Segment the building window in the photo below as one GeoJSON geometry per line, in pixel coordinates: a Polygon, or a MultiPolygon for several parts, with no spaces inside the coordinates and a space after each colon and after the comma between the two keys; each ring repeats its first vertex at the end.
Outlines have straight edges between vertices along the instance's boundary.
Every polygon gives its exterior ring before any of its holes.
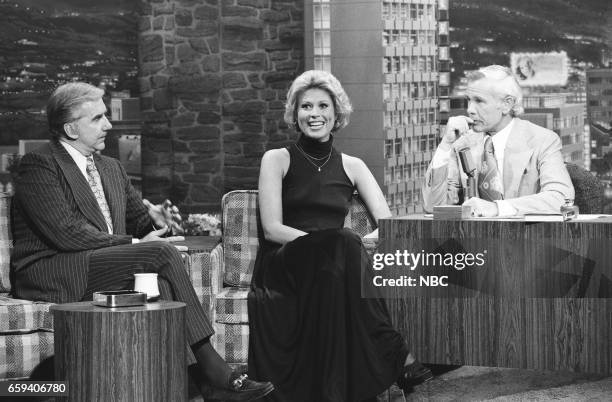
{"type": "Polygon", "coordinates": [[[385,30],[383,30],[382,37],[382,44],[385,48],[386,47],[390,45],[389,32],[385,30]]]}
{"type": "Polygon", "coordinates": [[[410,84],[411,88],[410,94],[412,99],[418,99],[418,84],[415,82],[414,82],[410,84]]]}
{"type": "Polygon", "coordinates": [[[385,153],[384,157],[387,159],[392,157],[393,155],[393,140],[388,139],[386,140],[385,141],[385,153]]]}
{"type": "Polygon", "coordinates": [[[410,205],[412,202],[412,190],[407,190],[405,196],[405,201],[406,205],[410,205]]]}
{"type": "Polygon", "coordinates": [[[440,21],[439,24],[439,33],[443,35],[448,35],[449,33],[449,22],[447,21],[440,21]]]}
{"type": "Polygon", "coordinates": [[[391,90],[390,85],[391,84],[383,84],[383,101],[390,101],[391,90]]]}
{"type": "Polygon", "coordinates": [[[402,125],[404,126],[408,126],[410,123],[410,119],[411,111],[408,109],[407,109],[403,111],[402,116],[402,125]]]}
{"type": "Polygon", "coordinates": [[[407,83],[401,83],[401,92],[400,96],[401,100],[407,100],[409,96],[409,84],[407,83]]]}
{"type": "Polygon", "coordinates": [[[399,15],[399,4],[397,3],[392,3],[391,6],[391,18],[393,19],[397,19],[399,15]]]}
{"type": "Polygon", "coordinates": [[[404,174],[403,175],[405,179],[406,180],[410,180],[412,176],[412,165],[410,164],[406,165],[404,165],[403,170],[404,174]]]}
{"type": "Polygon", "coordinates": [[[415,20],[417,19],[417,8],[416,4],[412,3],[408,6],[410,6],[410,19],[415,20]]]}
{"type": "Polygon", "coordinates": [[[418,38],[417,31],[415,30],[410,30],[409,36],[410,34],[410,39],[409,44],[412,46],[416,46],[418,42],[418,38]]]}
{"type": "Polygon", "coordinates": [[[313,17],[314,29],[330,29],[330,6],[326,4],[313,4],[313,17]]]}
{"type": "Polygon", "coordinates": [[[383,60],[383,73],[391,73],[392,71],[392,58],[390,57],[384,57],[383,60]]]}
{"type": "Polygon", "coordinates": [[[438,51],[439,59],[442,60],[449,60],[449,48],[447,47],[438,47],[438,51]]]}
{"type": "Polygon", "coordinates": [[[400,6],[400,17],[403,21],[404,20],[408,18],[408,4],[406,3],[401,3],[400,6]]]}
{"type": "Polygon", "coordinates": [[[437,145],[437,140],[435,135],[431,135],[429,139],[429,149],[430,151],[434,151],[436,149],[437,145]]]}
{"type": "Polygon", "coordinates": [[[330,31],[314,31],[314,55],[330,55],[330,31]]]}
{"type": "Polygon", "coordinates": [[[434,13],[435,9],[434,10],[434,5],[430,4],[427,4],[426,7],[426,16],[427,20],[434,21],[435,21],[435,17],[434,13]]]}
{"type": "Polygon", "coordinates": [[[385,19],[390,19],[390,4],[387,2],[383,2],[382,5],[382,18],[385,19]]]}
{"type": "Polygon", "coordinates": [[[420,19],[424,17],[425,13],[425,11],[424,4],[418,4],[417,7],[417,18],[420,19]]]}
{"type": "Polygon", "coordinates": [[[401,73],[405,73],[409,71],[410,66],[409,61],[409,57],[404,56],[402,57],[401,58],[401,73]]]}
{"type": "Polygon", "coordinates": [[[419,149],[422,153],[423,152],[427,151],[427,136],[420,136],[419,139],[419,143],[420,147],[419,149]]]}
{"type": "Polygon", "coordinates": [[[394,148],[395,154],[396,156],[400,156],[402,153],[402,139],[400,138],[396,138],[394,141],[394,148]]]}
{"type": "Polygon", "coordinates": [[[331,72],[331,64],[330,57],[328,56],[317,56],[315,57],[314,58],[314,67],[315,69],[324,71],[331,72]]]}
{"type": "Polygon", "coordinates": [[[395,205],[396,207],[400,207],[403,206],[403,193],[401,192],[396,194],[395,205]]]}

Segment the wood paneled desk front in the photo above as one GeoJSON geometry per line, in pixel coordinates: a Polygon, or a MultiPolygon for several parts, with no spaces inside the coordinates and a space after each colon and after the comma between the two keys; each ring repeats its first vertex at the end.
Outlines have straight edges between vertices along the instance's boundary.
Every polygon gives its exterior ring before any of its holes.
{"type": "Polygon", "coordinates": [[[385,293],[394,323],[406,338],[410,347],[424,363],[453,364],[559,370],[612,374],[612,218],[604,217],[566,222],[477,219],[458,221],[442,221],[416,215],[400,218],[383,219],[379,223],[380,241],[376,261],[377,288],[385,293]],[[383,278],[396,280],[382,286],[383,278]]]}

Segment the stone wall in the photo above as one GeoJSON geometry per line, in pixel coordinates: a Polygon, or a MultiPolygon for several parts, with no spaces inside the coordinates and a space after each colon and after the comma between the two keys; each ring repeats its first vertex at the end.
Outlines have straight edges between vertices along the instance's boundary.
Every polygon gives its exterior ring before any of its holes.
{"type": "Polygon", "coordinates": [[[143,116],[142,155],[143,195],[157,201],[167,197],[179,205],[183,212],[219,211],[222,194],[230,190],[256,188],[260,160],[264,150],[285,145],[295,135],[282,121],[285,96],[290,83],[304,69],[303,30],[303,2],[296,0],[151,0],[142,3],[139,46],[140,80],[143,116]]]}

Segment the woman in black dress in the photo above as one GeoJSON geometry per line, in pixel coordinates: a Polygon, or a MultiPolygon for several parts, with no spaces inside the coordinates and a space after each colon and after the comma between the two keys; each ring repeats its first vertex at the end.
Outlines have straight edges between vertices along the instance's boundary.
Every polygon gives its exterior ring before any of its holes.
{"type": "Polygon", "coordinates": [[[270,400],[294,402],[363,401],[373,398],[397,381],[404,389],[432,378],[431,372],[414,359],[401,336],[392,326],[384,300],[361,298],[361,270],[371,268],[371,261],[358,235],[342,226],[354,190],[358,191],[375,220],[391,215],[383,194],[369,169],[360,159],[338,152],[333,146],[332,133],[346,126],[352,109],[348,98],[338,80],[327,72],[312,70],[304,73],[294,81],[287,95],[285,121],[300,132],[300,138],[289,147],[267,151],[262,158],[259,182],[259,205],[265,241],[258,255],[249,298],[250,341],[249,356],[249,370],[253,378],[272,381],[278,390],[271,395],[270,400]]]}

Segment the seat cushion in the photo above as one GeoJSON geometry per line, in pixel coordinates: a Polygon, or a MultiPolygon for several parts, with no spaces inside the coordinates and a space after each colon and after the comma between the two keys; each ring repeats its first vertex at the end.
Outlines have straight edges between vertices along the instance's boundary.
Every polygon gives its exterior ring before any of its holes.
{"type": "Polygon", "coordinates": [[[257,191],[234,191],[225,195],[222,200],[223,220],[223,233],[224,263],[225,269],[224,282],[233,286],[250,286],[255,260],[259,246],[258,225],[257,191]]]}
{"type": "Polygon", "coordinates": [[[0,334],[0,379],[12,379],[29,377],[34,369],[45,359],[53,355],[54,351],[53,333],[46,331],[39,331],[31,333],[0,334]]]}
{"type": "Polygon", "coordinates": [[[247,300],[249,289],[247,288],[224,288],[216,297],[215,322],[223,324],[248,324],[248,311],[247,300]]]}
{"type": "Polygon", "coordinates": [[[52,330],[53,326],[52,315],[48,310],[52,303],[38,302],[12,298],[5,294],[0,294],[0,334],[20,332],[27,332],[41,329],[52,330]]]}

